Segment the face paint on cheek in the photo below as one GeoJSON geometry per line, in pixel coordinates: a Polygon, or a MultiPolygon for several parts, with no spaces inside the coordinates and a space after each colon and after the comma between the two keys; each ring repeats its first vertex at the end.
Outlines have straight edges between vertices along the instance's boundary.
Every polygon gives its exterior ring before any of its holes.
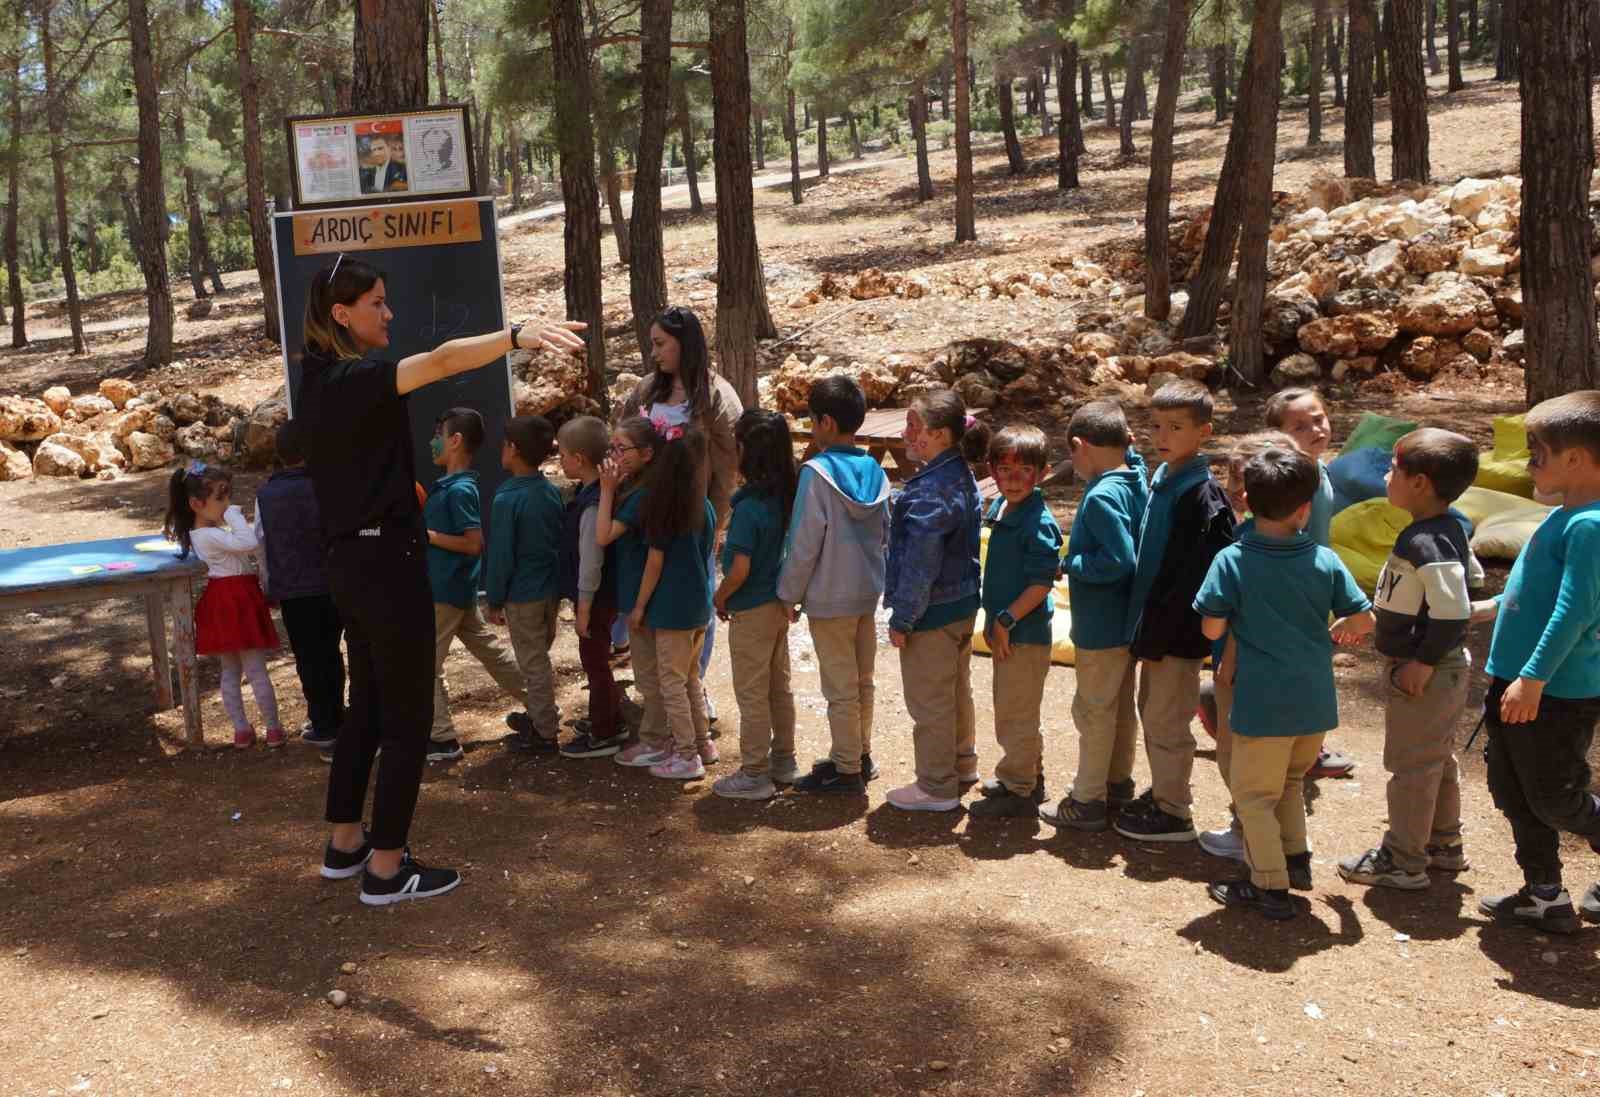
{"type": "Polygon", "coordinates": [[[435,460],[443,455],[445,447],[444,441],[442,437],[435,435],[430,440],[430,453],[435,460]]]}

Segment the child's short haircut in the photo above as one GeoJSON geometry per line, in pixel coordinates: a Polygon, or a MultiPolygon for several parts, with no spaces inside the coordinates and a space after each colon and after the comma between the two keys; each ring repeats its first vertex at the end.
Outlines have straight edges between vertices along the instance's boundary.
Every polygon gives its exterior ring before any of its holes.
{"type": "Polygon", "coordinates": [[[1528,412],[1524,423],[1530,441],[1537,441],[1553,454],[1577,447],[1584,449],[1594,461],[1600,462],[1600,390],[1581,390],[1543,401],[1528,412]]]}
{"type": "Polygon", "coordinates": [[[279,462],[286,466],[298,465],[304,462],[305,458],[300,439],[301,431],[298,422],[290,418],[278,427],[274,439],[276,456],[279,462]]]}
{"type": "Polygon", "coordinates": [[[987,459],[991,465],[998,464],[1010,456],[1025,466],[1043,469],[1048,463],[1049,452],[1047,440],[1043,431],[1036,427],[1027,425],[1012,425],[1004,428],[993,437],[989,445],[987,459]]]}
{"type": "Polygon", "coordinates": [[[822,377],[812,388],[808,398],[808,409],[814,421],[825,415],[832,418],[840,431],[845,434],[853,434],[862,426],[866,411],[866,401],[863,391],[853,379],[843,375],[836,374],[822,377]]]}
{"type": "Polygon", "coordinates": [[[1304,387],[1290,387],[1277,392],[1264,405],[1264,420],[1269,428],[1281,428],[1286,421],[1290,406],[1303,399],[1309,398],[1316,399],[1320,405],[1322,401],[1320,393],[1313,389],[1304,387]]]}
{"type": "Polygon", "coordinates": [[[1228,454],[1228,465],[1230,472],[1237,471],[1241,472],[1251,458],[1271,448],[1297,448],[1289,435],[1277,430],[1266,430],[1250,433],[1239,438],[1228,454]]]}
{"type": "Polygon", "coordinates": [[[1125,448],[1133,442],[1121,404],[1111,400],[1095,400],[1081,405],[1073,414],[1068,424],[1067,433],[1069,439],[1080,438],[1087,444],[1095,446],[1125,448]]]}
{"type": "Polygon", "coordinates": [[[544,416],[519,416],[508,421],[505,428],[505,440],[513,445],[521,459],[532,466],[537,467],[547,459],[554,443],[555,428],[544,416]]]}
{"type": "Polygon", "coordinates": [[[610,441],[609,430],[604,421],[596,417],[584,415],[572,418],[560,427],[557,437],[560,446],[581,456],[598,468],[605,459],[610,441]]]}
{"type": "Polygon", "coordinates": [[[1478,453],[1471,440],[1457,433],[1437,428],[1421,428],[1405,435],[1396,442],[1393,455],[1393,466],[1405,475],[1423,475],[1429,480],[1437,497],[1446,504],[1455,501],[1476,479],[1479,466],[1478,453]]]}
{"type": "Polygon", "coordinates": [[[1189,380],[1180,380],[1166,384],[1156,392],[1151,401],[1152,411],[1186,411],[1196,425],[1209,424],[1213,419],[1214,402],[1210,391],[1201,383],[1189,380]]]}
{"type": "Polygon", "coordinates": [[[471,408],[455,407],[443,412],[436,421],[436,430],[446,439],[455,434],[460,434],[469,453],[475,453],[481,448],[485,435],[483,420],[479,412],[471,408]]]}
{"type": "Polygon", "coordinates": [[[1259,518],[1275,521],[1287,519],[1298,509],[1312,501],[1319,487],[1320,474],[1316,461],[1293,448],[1272,447],[1253,457],[1246,463],[1244,471],[1245,487],[1251,512],[1259,518]]]}

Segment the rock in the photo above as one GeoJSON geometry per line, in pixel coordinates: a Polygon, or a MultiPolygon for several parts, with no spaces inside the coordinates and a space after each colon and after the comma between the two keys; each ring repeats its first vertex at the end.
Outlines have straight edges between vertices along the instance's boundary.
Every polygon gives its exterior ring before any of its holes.
{"type": "Polygon", "coordinates": [[[1407,272],[1405,262],[1405,248],[1399,241],[1391,240],[1370,251],[1363,259],[1358,278],[1362,285],[1378,288],[1396,288],[1404,283],[1407,272]]]}
{"type": "Polygon", "coordinates": [[[172,462],[175,457],[173,446],[165,440],[155,435],[141,431],[134,431],[124,440],[128,451],[130,465],[135,470],[146,470],[164,467],[172,462]]]}
{"type": "Polygon", "coordinates": [[[62,420],[44,401],[13,396],[0,396],[0,441],[13,442],[25,442],[40,441],[61,429],[62,420]]]}
{"type": "Polygon", "coordinates": [[[98,394],[84,394],[73,398],[64,418],[82,421],[92,419],[99,415],[113,412],[117,409],[110,400],[98,394]]]}
{"type": "Polygon", "coordinates": [[[138,393],[137,387],[130,381],[124,378],[104,378],[99,385],[99,391],[101,395],[110,400],[116,410],[122,410],[130,400],[135,398],[138,393]]]}
{"type": "Polygon", "coordinates": [[[1480,232],[1499,230],[1510,232],[1516,231],[1520,224],[1520,215],[1513,206],[1500,202],[1494,202],[1485,207],[1476,217],[1471,219],[1473,224],[1480,232]]]}
{"type": "Polygon", "coordinates": [[[1359,287],[1341,291],[1333,295],[1327,302],[1327,311],[1332,317],[1364,312],[1375,312],[1393,309],[1400,301],[1401,294],[1395,290],[1369,287],[1359,287]]]}
{"type": "Polygon", "coordinates": [[[117,480],[121,474],[119,469],[114,467],[106,467],[101,469],[95,474],[95,478],[100,481],[107,482],[117,480]]]}
{"type": "Polygon", "coordinates": [[[45,440],[45,444],[55,445],[75,452],[85,461],[85,474],[91,474],[107,467],[124,467],[126,460],[118,448],[115,440],[108,432],[98,431],[83,435],[58,433],[45,440]]]}
{"type": "Polygon", "coordinates": [[[881,405],[903,386],[906,378],[882,362],[867,364],[856,362],[848,366],[834,365],[827,355],[818,355],[809,363],[791,354],[771,376],[771,399],[777,409],[791,415],[803,416],[808,414],[807,403],[812,386],[824,376],[839,374],[851,377],[861,385],[869,406],[881,405]]]}
{"type": "Polygon", "coordinates": [[[547,415],[578,397],[585,395],[588,387],[587,364],[582,358],[564,355],[547,355],[542,358],[537,372],[530,373],[527,382],[518,382],[514,387],[516,416],[547,415]]]}
{"type": "Polygon", "coordinates": [[[866,300],[894,296],[898,287],[898,279],[876,268],[869,268],[859,274],[849,292],[851,298],[857,300],[866,300]]]}
{"type": "Polygon", "coordinates": [[[0,441],[0,481],[12,481],[28,479],[32,474],[33,470],[32,463],[26,454],[4,441],[0,441]]]}
{"type": "Polygon", "coordinates": [[[1461,180],[1452,187],[1449,194],[1449,207],[1451,212],[1471,220],[1487,205],[1500,194],[1500,186],[1497,180],[1467,178],[1461,180]]]}
{"type": "Polygon", "coordinates": [[[72,399],[70,390],[63,386],[53,386],[46,389],[42,395],[42,400],[50,410],[60,416],[65,413],[72,399]]]}
{"type": "Polygon", "coordinates": [[[1502,351],[1506,357],[1514,361],[1521,361],[1525,354],[1525,329],[1518,328],[1507,335],[1502,342],[1502,351]]]}
{"type": "Polygon", "coordinates": [[[1281,360],[1271,371],[1270,381],[1279,388],[1301,385],[1313,385],[1321,378],[1321,366],[1310,354],[1296,353],[1281,360]]]}
{"type": "Polygon", "coordinates": [[[1088,379],[1091,386],[1098,386],[1124,382],[1130,379],[1124,373],[1116,359],[1106,362],[1098,363],[1091,369],[1088,379]]]}
{"type": "Polygon", "coordinates": [[[1463,251],[1460,245],[1419,241],[1409,245],[1406,254],[1406,268],[1414,274],[1425,275],[1454,268],[1463,251]]]}
{"type": "Polygon", "coordinates": [[[349,994],[345,991],[341,989],[335,989],[328,992],[325,999],[336,1009],[343,1008],[349,1001],[349,994]]]}
{"type": "Polygon", "coordinates": [[[1400,331],[1409,334],[1433,336],[1463,335],[1479,325],[1485,315],[1498,323],[1493,305],[1483,290],[1470,281],[1442,281],[1447,275],[1431,275],[1428,284],[1409,290],[1395,310],[1395,321],[1400,331]]]}
{"type": "Polygon", "coordinates": [[[178,428],[172,419],[160,414],[152,414],[148,418],[145,428],[146,432],[153,434],[169,442],[174,439],[178,428]]]}
{"type": "MultiPolygon", "coordinates": [[[[239,456],[250,464],[261,465],[271,464],[276,452],[276,432],[281,425],[289,419],[286,401],[280,396],[273,396],[259,403],[250,412],[246,420],[243,441],[243,451],[239,456]]],[[[160,433],[152,428],[151,433],[160,433]]]]}
{"type": "Polygon", "coordinates": [[[902,380],[902,376],[884,363],[880,361],[871,363],[852,362],[845,372],[854,378],[861,387],[869,406],[876,407],[887,403],[902,380]]]}
{"type": "Polygon", "coordinates": [[[1071,344],[1073,351],[1080,356],[1095,355],[1102,360],[1115,355],[1119,348],[1118,340],[1113,336],[1103,332],[1088,331],[1074,334],[1071,344]]]}
{"type": "Polygon", "coordinates": [[[1480,362],[1488,362],[1493,355],[1495,345],[1493,335],[1481,329],[1475,329],[1462,339],[1462,348],[1480,362]]]}
{"type": "Polygon", "coordinates": [[[36,476],[73,477],[85,476],[89,474],[88,464],[80,454],[55,442],[42,442],[34,454],[32,470],[36,476]]]}
{"type": "Polygon", "coordinates": [[[1176,375],[1169,373],[1153,373],[1148,379],[1145,386],[1146,394],[1153,397],[1163,386],[1174,383],[1180,379],[1176,375]]]}
{"type": "Polygon", "coordinates": [[[1400,360],[1401,367],[1409,375],[1420,380],[1430,380],[1447,364],[1462,354],[1462,345],[1452,340],[1423,336],[1412,341],[1402,354],[1400,360]]]}
{"type": "Polygon", "coordinates": [[[1331,210],[1348,205],[1353,197],[1349,181],[1324,171],[1315,172],[1306,188],[1307,201],[1320,210],[1331,210]]]}
{"type": "Polygon", "coordinates": [[[115,439],[120,442],[133,432],[139,430],[144,430],[153,413],[142,407],[115,414],[106,420],[102,427],[115,439]]]}
{"type": "Polygon", "coordinates": [[[1359,379],[1361,377],[1369,377],[1376,372],[1378,361],[1376,357],[1368,356],[1364,356],[1351,359],[1336,361],[1331,371],[1331,378],[1336,382],[1359,379]]]}
{"type": "Polygon", "coordinates": [[[617,375],[610,385],[608,391],[612,404],[620,408],[626,400],[633,392],[641,380],[640,376],[631,372],[622,372],[617,375]]]}
{"type": "Polygon", "coordinates": [[[918,299],[932,295],[933,290],[931,281],[924,275],[919,273],[907,277],[901,285],[900,292],[906,299],[918,299]]]}
{"type": "Polygon", "coordinates": [[[1169,308],[1168,323],[1175,329],[1180,327],[1187,310],[1190,298],[1189,292],[1182,290],[1173,291],[1169,299],[1169,308]]]}
{"type": "Polygon", "coordinates": [[[1124,355],[1107,358],[1104,363],[1114,368],[1125,379],[1138,382],[1146,382],[1154,370],[1154,359],[1140,355],[1124,355]]]}
{"type": "Polygon", "coordinates": [[[193,423],[176,431],[174,443],[177,450],[187,456],[206,461],[218,459],[220,455],[220,445],[213,432],[213,428],[206,427],[204,423],[193,423]]]}
{"type": "Polygon", "coordinates": [[[191,393],[183,393],[172,398],[170,405],[170,416],[180,425],[185,425],[203,419],[206,413],[204,404],[197,396],[191,393]]]}
{"type": "Polygon", "coordinates": [[[1318,318],[1319,314],[1316,299],[1307,290],[1285,290],[1270,292],[1265,298],[1261,323],[1261,333],[1268,343],[1280,346],[1294,343],[1300,328],[1318,318]]]}
{"type": "Polygon", "coordinates": [[[1029,370],[1031,361],[1028,351],[1014,343],[993,339],[969,339],[951,343],[946,349],[949,368],[957,377],[981,369],[993,374],[1001,383],[1008,383],[1016,380],[1029,370]]]}
{"type": "Polygon", "coordinates": [[[1150,372],[1166,372],[1174,374],[1183,379],[1204,381],[1216,364],[1210,359],[1180,351],[1162,356],[1153,360],[1150,366],[1150,372]]]}
{"type": "Polygon", "coordinates": [[[1355,667],[1359,664],[1359,659],[1354,653],[1348,652],[1341,652],[1335,654],[1332,658],[1332,664],[1335,668],[1344,669],[1349,669],[1355,667]]]}
{"type": "Polygon", "coordinates": [[[994,407],[999,401],[999,382],[994,375],[985,370],[979,370],[961,376],[954,385],[954,389],[968,407],[994,407]]]}
{"type": "Polygon", "coordinates": [[[358,963],[352,961],[345,961],[340,966],[340,973],[347,975],[353,975],[357,973],[359,969],[358,963]]]}
{"type": "Polygon", "coordinates": [[[1509,256],[1492,247],[1474,247],[1463,250],[1457,267],[1463,274],[1488,277],[1502,277],[1509,268],[1511,260],[1509,256]]]}
{"type": "Polygon", "coordinates": [[[1303,326],[1298,333],[1298,347],[1307,353],[1349,358],[1381,351],[1396,338],[1398,331],[1395,323],[1388,315],[1376,313],[1356,313],[1317,319],[1303,326]]]}
{"type": "Polygon", "coordinates": [[[199,320],[208,317],[214,308],[214,302],[211,297],[196,299],[185,308],[185,317],[190,320],[199,320]]]}
{"type": "Polygon", "coordinates": [[[928,1062],[928,1070],[936,1072],[942,1072],[950,1069],[950,1064],[946,1061],[935,1059],[928,1062]]]}

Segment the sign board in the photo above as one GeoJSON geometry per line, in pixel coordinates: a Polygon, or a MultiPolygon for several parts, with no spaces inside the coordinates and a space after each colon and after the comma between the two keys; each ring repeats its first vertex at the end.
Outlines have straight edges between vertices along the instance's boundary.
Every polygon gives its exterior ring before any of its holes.
{"type": "Polygon", "coordinates": [[[370,114],[296,116],[286,119],[294,204],[300,210],[340,204],[417,201],[474,194],[477,190],[467,108],[463,105],[446,105],[419,111],[370,114]]]}
{"type": "MultiPolygon", "coordinates": [[[[506,327],[493,198],[488,197],[403,206],[351,207],[329,210],[276,213],[273,232],[286,385],[292,415],[300,378],[306,293],[313,274],[334,264],[339,253],[359,258],[384,272],[387,303],[394,316],[389,326],[390,344],[380,355],[391,362],[433,349],[449,339],[486,333],[506,327]]],[[[428,449],[437,416],[452,406],[472,407],[485,417],[486,437],[473,465],[479,473],[486,535],[490,499],[504,476],[499,459],[503,425],[513,412],[512,379],[504,357],[489,365],[418,389],[408,397],[416,469],[425,487],[438,478],[428,449]]]]}

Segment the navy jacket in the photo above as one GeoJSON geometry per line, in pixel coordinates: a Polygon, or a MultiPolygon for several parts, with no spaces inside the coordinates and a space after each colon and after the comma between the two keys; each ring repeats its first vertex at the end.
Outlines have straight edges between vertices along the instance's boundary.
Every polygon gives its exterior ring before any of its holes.
{"type": "Polygon", "coordinates": [[[982,504],[970,467],[954,447],[934,459],[909,480],[893,502],[884,605],[891,612],[890,629],[909,633],[930,609],[979,595],[982,504]]]}
{"type": "Polygon", "coordinates": [[[281,601],[293,598],[328,594],[329,590],[324,564],[326,541],[312,479],[304,466],[275,472],[256,494],[257,513],[262,527],[268,586],[266,593],[271,600],[281,601]]]}

